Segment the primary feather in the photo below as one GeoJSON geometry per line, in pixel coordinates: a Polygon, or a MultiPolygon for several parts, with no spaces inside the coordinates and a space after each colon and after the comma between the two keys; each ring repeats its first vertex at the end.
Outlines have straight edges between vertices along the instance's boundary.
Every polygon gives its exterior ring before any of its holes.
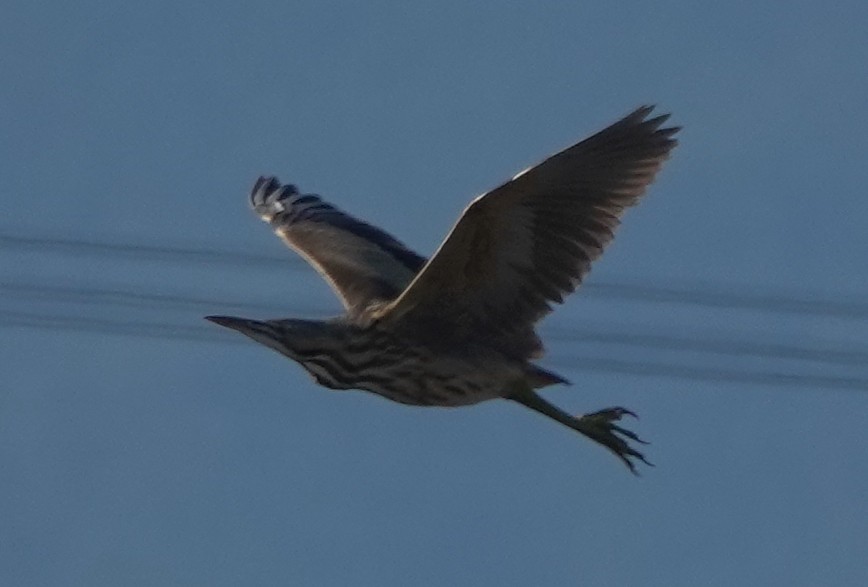
{"type": "Polygon", "coordinates": [[[551,311],[551,302],[561,303],[566,295],[574,291],[611,239],[625,209],[636,204],[677,142],[672,138],[678,128],[660,128],[669,116],[646,119],[652,108],[643,106],[612,126],[530,168],[470,204],[442,245],[396,300],[378,312],[378,317],[398,327],[435,317],[471,337],[494,337],[529,331],[537,321],[551,311]]]}
{"type": "Polygon", "coordinates": [[[300,194],[294,184],[281,185],[275,177],[260,177],[254,186],[250,198],[253,209],[265,221],[269,223],[283,240],[303,257],[328,281],[350,314],[358,314],[375,302],[394,299],[406,286],[427,260],[412,251],[387,233],[347,214],[313,194],[300,194]]]}

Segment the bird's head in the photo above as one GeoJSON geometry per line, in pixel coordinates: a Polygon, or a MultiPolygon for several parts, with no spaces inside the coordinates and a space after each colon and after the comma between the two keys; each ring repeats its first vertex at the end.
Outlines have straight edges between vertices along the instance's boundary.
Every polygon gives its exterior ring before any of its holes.
{"type": "Polygon", "coordinates": [[[257,342],[297,361],[303,361],[312,353],[316,353],[323,345],[332,346],[327,343],[333,342],[337,333],[334,326],[330,322],[293,319],[267,320],[262,321],[252,319],[228,316],[205,316],[206,320],[241,333],[257,342]]]}

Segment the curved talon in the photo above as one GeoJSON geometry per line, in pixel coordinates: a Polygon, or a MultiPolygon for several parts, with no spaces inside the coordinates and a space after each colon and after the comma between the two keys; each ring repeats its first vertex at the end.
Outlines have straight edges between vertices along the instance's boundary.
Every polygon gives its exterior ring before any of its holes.
{"type": "Polygon", "coordinates": [[[581,416],[578,420],[579,425],[576,429],[606,447],[618,457],[628,468],[633,473],[638,475],[633,459],[638,460],[649,466],[654,466],[643,454],[628,444],[624,438],[646,445],[650,443],[639,438],[637,434],[613,423],[628,415],[638,419],[637,415],[631,410],[621,407],[612,407],[581,416]]]}
{"type": "Polygon", "coordinates": [[[639,417],[632,411],[622,407],[611,407],[577,417],[569,414],[545,400],[531,390],[519,390],[506,397],[559,422],[604,446],[617,456],[628,468],[633,473],[638,475],[635,461],[640,461],[649,466],[654,466],[641,452],[629,445],[627,441],[632,441],[645,445],[649,444],[634,433],[614,423],[626,416],[639,417]]]}
{"type": "Polygon", "coordinates": [[[650,443],[641,439],[637,434],[633,432],[616,425],[612,424],[611,426],[613,430],[629,438],[634,441],[638,442],[645,445],[649,445],[650,443]]]}
{"type": "Polygon", "coordinates": [[[601,417],[609,421],[619,420],[625,416],[630,416],[638,420],[639,418],[635,412],[629,409],[619,406],[612,407],[606,408],[587,414],[581,417],[601,417]]]}

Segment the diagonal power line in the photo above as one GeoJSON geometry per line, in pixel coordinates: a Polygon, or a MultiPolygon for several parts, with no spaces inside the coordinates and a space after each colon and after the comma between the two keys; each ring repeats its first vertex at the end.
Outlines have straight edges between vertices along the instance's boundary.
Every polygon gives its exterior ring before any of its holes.
{"type": "MultiPolygon", "coordinates": [[[[610,373],[652,376],[699,381],[713,381],[727,383],[738,383],[777,387],[851,390],[868,391],[868,379],[856,377],[747,371],[671,363],[635,361],[600,358],[587,356],[569,357],[553,357],[552,363],[571,369],[576,368],[610,373]]],[[[206,326],[93,318],[0,311],[0,326],[17,327],[45,330],[75,331],[143,338],[153,338],[227,344],[247,344],[243,338],[227,335],[206,326]]]]}
{"type": "MultiPolygon", "coordinates": [[[[745,356],[853,366],[868,365],[868,351],[826,348],[820,349],[792,345],[717,338],[703,338],[633,332],[613,332],[584,325],[576,328],[554,327],[547,330],[553,339],[572,344],[579,343],[606,344],[672,351],[737,356],[745,356]]],[[[227,301],[207,297],[143,292],[119,289],[6,282],[0,282],[0,299],[29,302],[42,301],[96,305],[102,307],[109,305],[167,310],[194,310],[205,312],[232,310],[245,314],[267,314],[271,316],[326,314],[326,312],[312,308],[289,307],[285,304],[227,301]]],[[[46,314],[30,314],[34,318],[46,314]]]]}
{"type": "MultiPolygon", "coordinates": [[[[288,311],[285,305],[275,303],[253,302],[233,302],[220,299],[197,296],[142,292],[115,288],[103,288],[8,282],[0,282],[0,298],[30,302],[37,301],[47,301],[63,303],[74,303],[103,306],[112,305],[128,307],[172,309],[191,309],[216,308],[255,312],[265,312],[280,316],[288,311]]],[[[306,313],[318,313],[316,309],[304,310],[295,310],[306,313]]]]}
{"type": "Polygon", "coordinates": [[[0,247],[8,249],[14,248],[23,250],[44,251],[54,253],[99,256],[117,256],[137,259],[163,261],[179,263],[208,263],[264,267],[272,268],[279,265],[285,268],[288,263],[302,264],[289,256],[270,256],[259,254],[249,254],[226,250],[173,246],[163,246],[133,243],[111,242],[71,238],[39,237],[30,237],[0,233],[0,247]]]}
{"type": "MultiPolygon", "coordinates": [[[[592,282],[582,285],[583,293],[601,298],[643,302],[688,304],[719,309],[725,308],[792,315],[868,319],[868,302],[854,299],[816,299],[778,294],[749,293],[729,288],[723,291],[706,287],[677,287],[621,282],[592,282]]],[[[283,269],[308,267],[300,258],[294,256],[252,254],[220,249],[113,242],[74,238],[37,237],[0,233],[0,249],[43,251],[51,253],[99,256],[117,256],[133,259],[196,264],[206,263],[270,269],[279,268],[283,269]]]]}

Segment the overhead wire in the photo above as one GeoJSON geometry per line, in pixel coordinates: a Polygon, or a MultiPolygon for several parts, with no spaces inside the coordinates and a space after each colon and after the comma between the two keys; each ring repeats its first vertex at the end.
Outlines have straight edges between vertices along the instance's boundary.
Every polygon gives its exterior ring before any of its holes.
{"type": "MultiPolygon", "coordinates": [[[[715,338],[682,337],[669,334],[601,331],[585,326],[576,330],[559,327],[549,328],[551,338],[572,344],[617,345],[657,350],[735,356],[859,367],[868,365],[868,351],[836,348],[817,349],[785,344],[715,338]]],[[[715,308],[856,319],[868,318],[868,303],[854,300],[809,299],[780,294],[747,293],[699,288],[679,288],[649,284],[592,282],[583,285],[583,291],[605,299],[695,305],[715,308]]],[[[222,249],[116,242],[76,238],[24,236],[0,232],[0,249],[25,250],[65,255],[118,256],[133,259],[189,264],[207,263],[258,268],[308,268],[301,260],[288,256],[241,253],[222,249]]],[[[169,310],[218,308],[222,311],[235,310],[244,313],[266,312],[277,316],[289,314],[285,305],[276,303],[229,301],[194,295],[162,293],[90,286],[24,283],[7,280],[0,283],[0,298],[31,302],[42,301],[169,310]]],[[[185,325],[168,322],[134,321],[123,319],[0,310],[0,327],[22,327],[43,330],[69,330],[128,336],[207,342],[238,343],[240,339],[227,338],[203,325],[185,325]]],[[[858,377],[749,372],[679,364],[642,362],[590,357],[561,359],[586,369],[620,373],[657,375],[693,379],[731,381],[767,385],[787,385],[849,389],[867,389],[868,382],[858,377]]]]}
{"type": "MultiPolygon", "coordinates": [[[[581,287],[585,294],[608,299],[660,303],[681,303],[721,309],[749,310],[768,313],[863,319],[868,318],[868,302],[855,299],[817,299],[774,293],[734,291],[731,287],[722,292],[720,287],[710,288],[706,286],[675,287],[623,282],[606,282],[590,281],[581,287]]],[[[244,253],[222,249],[103,241],[90,239],[18,235],[0,231],[0,248],[52,252],[63,254],[117,255],[129,258],[180,263],[208,263],[258,268],[301,268],[307,266],[301,259],[290,256],[244,253]]]]}
{"type": "MultiPolygon", "coordinates": [[[[550,338],[570,344],[580,343],[605,344],[684,352],[791,360],[852,366],[868,365],[868,351],[826,348],[822,349],[802,347],[795,345],[715,338],[684,337],[667,334],[652,334],[637,332],[620,332],[604,331],[588,325],[570,329],[560,325],[546,329],[550,338]]],[[[0,282],[0,299],[31,302],[42,301],[96,305],[103,307],[110,305],[166,310],[181,309],[195,309],[206,312],[234,310],[247,315],[266,312],[273,316],[326,313],[313,308],[289,307],[285,304],[257,302],[243,302],[196,296],[145,292],[116,288],[105,288],[28,283],[0,282]]]]}
{"type": "Polygon", "coordinates": [[[216,307],[253,312],[272,312],[276,314],[285,312],[286,308],[276,303],[248,302],[236,302],[220,299],[197,296],[159,293],[152,293],[116,288],[106,288],[11,282],[0,282],[0,298],[30,301],[50,301],[62,303],[75,303],[93,305],[115,305],[128,307],[178,309],[216,307]]]}
{"type": "MultiPolygon", "coordinates": [[[[618,374],[654,376],[686,380],[752,384],[765,386],[832,389],[868,391],[868,378],[857,377],[748,371],[671,363],[625,360],[587,356],[554,356],[545,362],[564,367],[618,374]]],[[[7,326],[44,330],[74,331],[116,335],[138,338],[152,338],[224,344],[243,344],[245,339],[222,334],[205,326],[183,325],[168,323],[42,314],[23,312],[0,311],[0,324],[7,326]]]]}
{"type": "Polygon", "coordinates": [[[126,336],[141,338],[156,338],[203,342],[232,343],[232,339],[219,337],[200,326],[165,323],[63,315],[0,310],[0,325],[40,330],[52,330],[86,332],[126,336]]]}

